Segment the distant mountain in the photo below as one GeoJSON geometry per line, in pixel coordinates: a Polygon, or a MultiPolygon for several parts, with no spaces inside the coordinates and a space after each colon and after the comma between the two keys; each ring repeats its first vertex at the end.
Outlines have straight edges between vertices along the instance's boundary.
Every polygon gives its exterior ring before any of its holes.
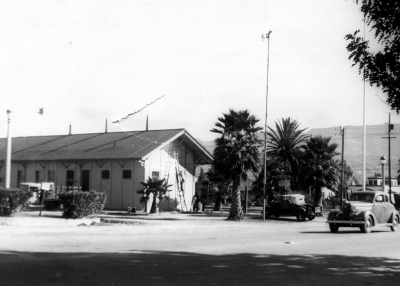
{"type": "MultiPolygon", "coordinates": [[[[383,154],[387,159],[387,165],[388,163],[388,139],[383,137],[388,137],[387,133],[388,129],[387,125],[370,125],[366,127],[366,177],[372,176],[376,173],[381,173],[381,167],[380,158],[383,154]]],[[[344,149],[344,159],[352,169],[358,181],[362,181],[362,166],[363,126],[345,126],[344,149]]],[[[394,124],[394,128],[391,133],[391,136],[396,138],[391,139],[391,174],[392,178],[397,177],[397,170],[399,169],[400,149],[400,124],[394,124]]],[[[314,135],[331,136],[331,141],[338,144],[337,152],[342,152],[342,140],[340,135],[340,131],[338,127],[331,127],[329,128],[320,128],[310,129],[307,133],[314,135]]],[[[212,155],[215,146],[214,141],[205,141],[197,139],[212,155]]],[[[385,173],[388,177],[388,166],[386,166],[385,173]]],[[[341,154],[336,158],[341,160],[341,154]]]]}

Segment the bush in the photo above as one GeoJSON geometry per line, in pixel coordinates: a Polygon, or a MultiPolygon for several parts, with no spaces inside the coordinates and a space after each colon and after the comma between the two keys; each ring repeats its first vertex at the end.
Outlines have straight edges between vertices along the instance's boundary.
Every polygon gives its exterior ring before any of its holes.
{"type": "Polygon", "coordinates": [[[92,191],[86,192],[69,191],[58,195],[62,205],[63,205],[63,216],[73,218],[80,218],[94,214],[101,213],[105,205],[106,201],[106,192],[97,192],[93,190],[92,191]]]}
{"type": "Polygon", "coordinates": [[[28,206],[29,202],[29,198],[32,197],[32,193],[29,191],[17,189],[10,189],[0,188],[0,216],[9,216],[13,213],[18,212],[22,209],[28,206]]]}

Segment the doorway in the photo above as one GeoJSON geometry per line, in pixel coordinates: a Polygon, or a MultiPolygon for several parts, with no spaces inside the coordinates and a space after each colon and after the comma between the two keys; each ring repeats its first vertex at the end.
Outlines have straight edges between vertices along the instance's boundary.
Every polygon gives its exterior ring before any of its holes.
{"type": "Polygon", "coordinates": [[[88,170],[82,170],[81,175],[81,185],[82,191],[89,191],[90,187],[90,171],[88,170]]]}

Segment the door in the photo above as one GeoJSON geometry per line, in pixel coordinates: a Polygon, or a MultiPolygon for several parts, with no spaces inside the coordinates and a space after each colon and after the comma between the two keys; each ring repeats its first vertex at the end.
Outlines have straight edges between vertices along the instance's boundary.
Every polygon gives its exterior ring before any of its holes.
{"type": "Polygon", "coordinates": [[[395,208],[393,204],[389,202],[389,196],[385,194],[384,199],[384,206],[385,204],[384,211],[384,222],[390,223],[391,217],[395,208]]]}
{"type": "Polygon", "coordinates": [[[373,209],[372,211],[378,221],[378,223],[384,223],[385,221],[385,214],[386,206],[384,202],[384,196],[382,195],[378,195],[375,197],[375,201],[373,205],[373,209]]]}
{"type": "Polygon", "coordinates": [[[90,171],[88,170],[82,170],[81,175],[81,185],[82,191],[89,191],[90,189],[90,171]]]}

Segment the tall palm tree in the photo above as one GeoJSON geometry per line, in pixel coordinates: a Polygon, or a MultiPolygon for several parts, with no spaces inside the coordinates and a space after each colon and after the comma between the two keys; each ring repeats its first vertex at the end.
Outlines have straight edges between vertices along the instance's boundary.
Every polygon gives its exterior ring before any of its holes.
{"type": "Polygon", "coordinates": [[[339,167],[333,157],[341,153],[336,152],[338,145],[337,143],[330,143],[331,137],[323,137],[319,134],[318,136],[314,136],[308,139],[305,145],[303,145],[304,154],[302,162],[301,173],[302,183],[303,187],[314,186],[314,205],[317,206],[321,204],[321,191],[322,187],[327,187],[329,188],[339,184],[339,167]]]}
{"type": "Polygon", "coordinates": [[[225,114],[221,117],[219,117],[217,122],[211,132],[220,134],[219,138],[215,139],[216,147],[214,151],[214,158],[213,165],[214,169],[217,173],[221,174],[225,181],[232,181],[232,202],[228,220],[240,220],[242,215],[242,210],[240,200],[240,189],[241,179],[245,181],[248,177],[247,172],[250,171],[257,172],[261,158],[259,149],[260,141],[257,136],[257,132],[263,129],[260,127],[256,127],[258,120],[246,110],[240,111],[229,110],[229,113],[225,114]]]}
{"type": "Polygon", "coordinates": [[[270,141],[268,145],[268,155],[275,158],[279,161],[283,162],[287,166],[288,172],[292,177],[294,182],[297,180],[299,163],[299,160],[302,154],[301,144],[304,143],[308,135],[304,134],[305,129],[299,129],[299,122],[290,118],[282,118],[281,122],[275,122],[276,130],[274,130],[270,127],[267,133],[270,141]]]}

